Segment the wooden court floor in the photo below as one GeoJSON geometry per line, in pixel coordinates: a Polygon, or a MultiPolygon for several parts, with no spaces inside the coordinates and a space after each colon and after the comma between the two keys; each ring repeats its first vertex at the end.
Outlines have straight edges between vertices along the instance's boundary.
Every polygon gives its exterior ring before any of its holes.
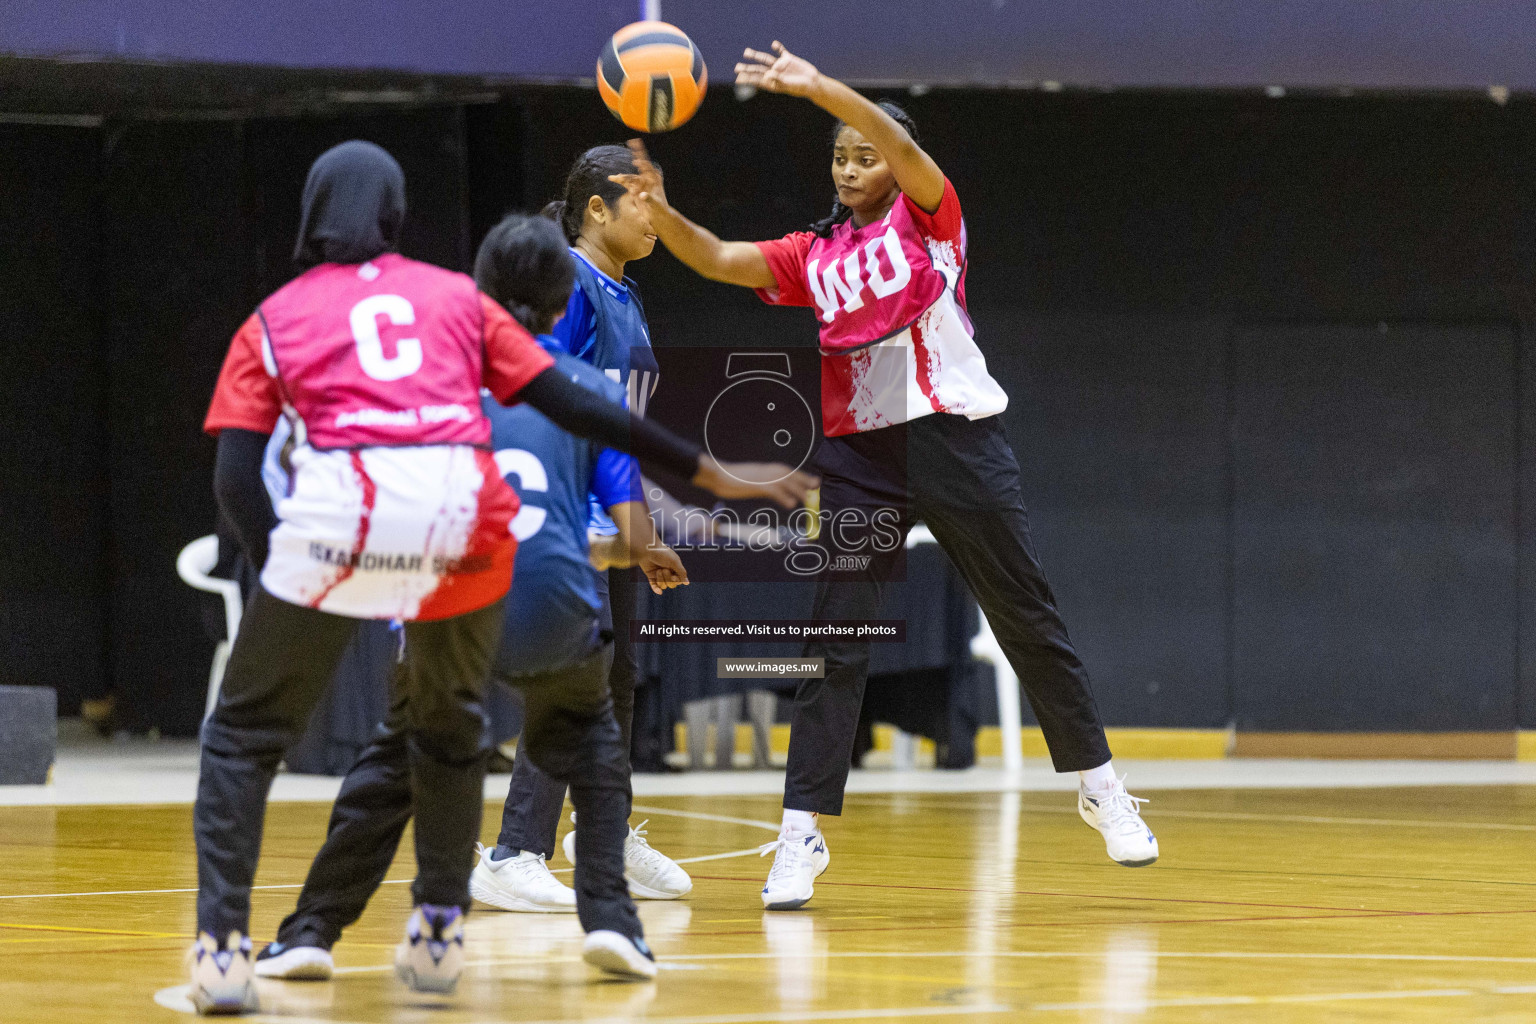
{"type": "MultiPolygon", "coordinates": [[[[690,863],[697,885],[686,901],[641,905],[649,936],[666,969],[653,984],[600,981],[580,961],[575,917],[477,912],[469,925],[470,970],[449,1000],[411,995],[395,982],[387,964],[408,907],[407,886],[389,883],[336,951],[339,977],[331,983],[263,983],[264,1020],[457,1024],[581,1020],[725,1024],[776,1021],[1244,1022],[1536,1021],[1536,786],[1372,790],[1157,792],[1146,811],[1162,842],[1163,861],[1140,871],[1113,866],[1064,793],[893,794],[852,797],[847,814],[826,829],[833,863],[804,912],[764,914],[757,895],[768,864],[751,849],[772,837],[777,801],[767,797],[678,797],[641,800],[655,846],[690,863]]],[[[195,871],[187,806],[0,807],[0,1022],[186,1020],[175,1006],[183,952],[193,921],[195,871]]],[[[274,804],[270,813],[253,929],[259,939],[272,936],[322,835],[327,808],[317,804],[274,804]]],[[[389,877],[408,879],[412,864],[403,854],[389,877]]],[[[487,805],[487,837],[498,808],[487,805]]]]}

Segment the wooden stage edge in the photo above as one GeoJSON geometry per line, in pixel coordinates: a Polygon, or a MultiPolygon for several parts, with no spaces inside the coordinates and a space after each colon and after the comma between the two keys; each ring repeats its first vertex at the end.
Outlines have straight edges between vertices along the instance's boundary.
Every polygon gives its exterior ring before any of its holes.
{"type": "MultiPolygon", "coordinates": [[[[1110,727],[1106,730],[1112,750],[1118,758],[1146,760],[1210,760],[1230,758],[1433,760],[1487,760],[1536,761],[1536,730],[1481,732],[1251,732],[1228,729],[1195,729],[1110,727]]],[[[985,725],[976,734],[976,750],[978,757],[999,757],[1003,751],[999,729],[985,725]]],[[[1023,755],[1036,759],[1049,756],[1041,731],[1029,725],[1023,735],[1023,755]]],[[[788,752],[789,726],[780,723],[772,728],[771,745],[775,755],[788,752]]],[[[890,727],[876,726],[875,749],[888,750],[892,744],[890,727]]],[[[737,749],[752,749],[750,725],[738,725],[737,749]]],[[[687,750],[686,726],[679,722],[676,728],[677,750],[687,750]]],[[[930,741],[921,740],[922,746],[931,747],[930,741]]]]}

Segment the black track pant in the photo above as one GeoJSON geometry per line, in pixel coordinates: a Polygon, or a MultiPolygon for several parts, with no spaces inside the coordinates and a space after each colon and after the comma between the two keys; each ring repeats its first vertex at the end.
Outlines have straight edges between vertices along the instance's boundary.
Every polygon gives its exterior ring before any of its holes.
{"type": "MultiPolygon", "coordinates": [[[[1021,496],[1019,468],[997,416],[974,421],[956,415],[933,414],[907,424],[825,440],[815,462],[822,477],[823,545],[831,557],[840,553],[873,554],[865,570],[855,571],[828,569],[818,584],[813,619],[876,619],[881,606],[882,588],[900,554],[889,543],[853,549],[861,533],[856,525],[838,529],[838,515],[844,512],[852,525],[889,508],[901,536],[921,518],[966,580],[1013,667],[1042,728],[1057,772],[1087,770],[1110,761],[1110,753],[1086,672],[1071,643],[1034,549],[1021,496]]],[[[825,658],[825,679],[804,679],[795,694],[784,803],[785,808],[840,815],[869,664],[869,643],[819,640],[806,645],[805,656],[825,658]]],[[[864,530],[865,540],[879,537],[864,530]]]]}
{"type": "MultiPolygon", "coordinates": [[[[627,767],[606,686],[607,649],[563,669],[542,675],[500,678],[522,691],[525,709],[524,745],[517,759],[536,758],[563,791],[568,782],[578,811],[576,887],[579,919],[586,931],[609,929],[637,939],[643,933],[623,876],[623,847],[627,832],[627,767]]],[[[398,723],[408,718],[408,695],[396,692],[389,719],[346,776],[332,812],[326,841],[309,871],[295,911],[280,925],[278,941],[288,945],[333,946],[344,928],[356,921],[388,870],[413,810],[407,743],[398,723]]]]}
{"type": "MultiPolygon", "coordinates": [[[[199,873],[198,928],[220,937],[234,929],[248,934],[251,886],[259,854],[268,792],[281,757],[299,737],[356,627],[356,620],[292,605],[259,589],[246,610],[213,714],[203,727],[200,774],[194,818],[199,873]]],[[[406,623],[406,653],[395,684],[407,707],[399,727],[406,775],[415,805],[421,808],[416,835],[417,877],[412,891],[416,902],[469,907],[468,880],[480,825],[486,756],[483,699],[503,624],[503,601],[445,621],[406,623]]]]}
{"type": "MultiPolygon", "coordinates": [[[[566,784],[534,763],[535,759],[523,757],[521,747],[515,761],[498,840],[500,846],[541,854],[553,862],[559,821],[565,797],[566,784]]],[[[631,799],[629,759],[638,664],[628,626],[636,611],[636,574],[634,569],[610,569],[607,575],[606,603],[614,639],[607,679],[623,752],[626,796],[625,817],[627,821],[631,799]]]]}

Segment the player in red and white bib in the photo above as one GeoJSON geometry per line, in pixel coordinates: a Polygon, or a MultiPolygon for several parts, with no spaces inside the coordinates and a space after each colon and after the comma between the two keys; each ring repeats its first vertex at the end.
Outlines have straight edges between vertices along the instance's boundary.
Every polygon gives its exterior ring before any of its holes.
{"type": "Polygon", "coordinates": [[[405,638],[394,698],[407,739],[416,817],[416,907],[397,955],[397,973],[419,991],[450,991],[463,963],[462,924],[480,819],[485,761],[483,696],[501,636],[516,544],[509,528],[519,501],[496,467],[480,396],[482,386],[503,404],[524,400],[562,428],[678,472],[722,496],[766,496],[792,508],[816,481],[785,466],[722,466],[690,445],[572,381],[502,306],[479,292],[470,277],[402,257],[392,251],[404,217],[404,177],[398,164],[380,147],[354,140],[324,153],[310,170],[295,258],[305,272],[265,300],[233,339],[204,427],[218,437],[215,493],[262,576],[237,634],[217,703],[205,724],[194,823],[199,862],[198,939],[189,952],[192,1002],[205,1014],[255,1009],[248,921],[267,793],[282,754],[300,736],[359,619],[403,619],[405,638]],[[272,510],[260,474],[266,444],[280,415],[291,421],[295,438],[290,491],[272,510]]]}
{"type": "MultiPolygon", "coordinates": [[[[877,531],[846,530],[879,514],[899,517],[902,535],[917,519],[925,522],[970,585],[1027,693],[1059,770],[1080,772],[1079,811],[1102,835],[1111,858],[1125,865],[1149,864],[1157,857],[1156,842],[1115,772],[1086,672],[1072,647],[1030,539],[1017,465],[998,418],[1009,399],[989,373],[965,308],[966,230],[956,189],[916,140],[915,126],[899,106],[871,102],[775,43],[773,55],[748,49],[736,70],[738,84],[803,97],[835,116],[831,171],[838,196],[831,216],[807,229],[767,242],[724,242],[669,207],[659,172],[644,164],[624,182],[649,202],[658,238],[683,262],[710,279],[753,288],[770,304],[811,307],[820,334],[824,441],[815,459],[823,479],[821,513],[840,525],[820,532],[829,555],[859,552],[868,568],[843,572],[832,559],[818,586],[815,619],[869,619],[878,616],[881,583],[893,570],[901,546],[874,547],[877,531]]],[[[806,654],[825,657],[825,679],[805,680],[796,694],[780,842],[762,899],[768,909],[795,909],[811,898],[814,880],[830,863],[817,815],[840,813],[869,661],[868,643],[829,641],[811,644],[806,654]]]]}
{"type": "Polygon", "coordinates": [[[822,361],[823,432],[831,438],[911,421],[936,412],[982,419],[1004,411],[1009,398],[988,372],[965,308],[966,233],[957,195],[945,178],[937,209],[930,214],[903,193],[880,218],[860,227],[852,218],[826,226],[824,233],[808,230],[757,245],[774,279],[774,285],[756,290],[770,304],[813,307],[819,316],[822,361]]]}
{"type": "Polygon", "coordinates": [[[280,503],[261,582],[267,593],[293,604],[349,617],[431,621],[465,614],[497,600],[509,587],[515,544],[507,530],[518,501],[499,476],[487,446],[490,431],[478,404],[479,376],[463,372],[485,356],[485,384],[505,401],[551,363],[498,305],[478,294],[470,278],[386,252],[358,265],[325,264],[294,280],[263,302],[234,338],[206,423],[209,432],[235,428],[269,434],[286,408],[299,433],[291,458],[291,488],[280,503]]]}

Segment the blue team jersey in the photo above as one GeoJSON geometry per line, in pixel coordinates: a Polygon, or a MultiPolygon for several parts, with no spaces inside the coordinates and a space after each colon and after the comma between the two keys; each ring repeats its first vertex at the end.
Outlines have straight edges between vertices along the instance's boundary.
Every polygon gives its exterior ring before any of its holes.
{"type": "MultiPolygon", "coordinates": [[[[554,671],[590,654],[598,645],[600,597],[588,556],[589,493],[604,507],[640,499],[638,474],[630,471],[630,457],[569,434],[527,404],[506,408],[486,394],[481,405],[492,426],[492,443],[499,469],[521,498],[522,506],[511,526],[519,541],[502,645],[496,664],[499,673],[518,676],[554,671]]],[[[624,389],[586,363],[560,350],[559,340],[545,336],[538,339],[555,355],[555,369],[615,402],[624,402],[624,389]]]]}
{"type": "MultiPolygon", "coordinates": [[[[601,370],[610,380],[624,384],[629,406],[638,415],[645,416],[648,402],[658,383],[658,365],[651,347],[645,314],[632,280],[616,281],[599,270],[576,248],[571,249],[576,267],[576,284],[563,317],[552,332],[563,344],[565,350],[601,370]]],[[[601,533],[612,533],[615,529],[595,499],[591,504],[590,525],[601,533]]]]}

